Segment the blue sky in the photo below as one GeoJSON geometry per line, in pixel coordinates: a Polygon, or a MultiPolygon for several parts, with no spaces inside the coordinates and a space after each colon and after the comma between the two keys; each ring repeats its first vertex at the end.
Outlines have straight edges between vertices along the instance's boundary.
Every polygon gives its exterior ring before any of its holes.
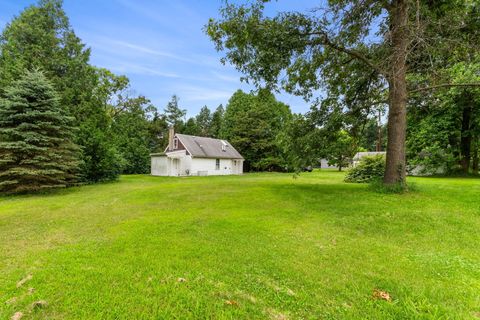
{"type": "MultiPolygon", "coordinates": [[[[218,0],[85,0],[64,0],[64,7],[77,34],[92,50],[91,60],[94,65],[107,68],[118,74],[124,74],[129,77],[135,93],[147,96],[159,110],[163,109],[173,93],[180,97],[180,106],[188,110],[188,116],[195,115],[204,104],[213,109],[221,103],[226,104],[230,96],[239,88],[248,91],[254,88],[240,82],[240,74],[230,65],[223,66],[219,61],[222,54],[215,51],[213,44],[203,32],[202,28],[210,17],[216,17],[222,2],[218,0]]],[[[19,0],[0,0],[0,29],[24,8],[37,1],[19,0]]],[[[286,0],[270,3],[268,9],[271,14],[280,11],[310,9],[318,5],[318,1],[304,0],[294,1],[286,0]]],[[[293,112],[306,112],[310,106],[303,99],[286,94],[279,94],[276,98],[290,105],[293,112]]]]}

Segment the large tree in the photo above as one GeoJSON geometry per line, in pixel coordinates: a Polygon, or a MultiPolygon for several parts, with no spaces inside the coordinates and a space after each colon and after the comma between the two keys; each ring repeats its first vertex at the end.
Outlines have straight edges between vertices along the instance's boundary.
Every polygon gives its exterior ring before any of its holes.
{"type": "Polygon", "coordinates": [[[198,114],[195,119],[199,130],[200,135],[208,137],[211,136],[211,131],[212,115],[210,110],[207,106],[203,106],[198,114]]]}
{"type": "Polygon", "coordinates": [[[277,136],[284,125],[290,121],[291,113],[288,106],[276,100],[273,94],[265,90],[261,90],[258,94],[248,94],[238,89],[229,100],[225,113],[221,136],[230,141],[246,159],[245,164],[247,170],[284,170],[285,164],[280,147],[276,144],[277,136]]]}
{"type": "Polygon", "coordinates": [[[12,193],[34,191],[56,187],[63,187],[75,182],[79,163],[79,147],[73,143],[74,129],[72,125],[74,119],[68,115],[67,111],[60,105],[59,98],[52,85],[40,71],[24,72],[17,81],[13,81],[10,86],[4,88],[4,98],[0,98],[0,192],[12,193]]]}
{"type": "Polygon", "coordinates": [[[116,156],[117,152],[112,139],[111,120],[107,111],[108,99],[111,95],[108,91],[112,87],[104,82],[104,71],[94,67],[89,63],[90,51],[75,34],[63,9],[61,0],[40,0],[37,5],[29,6],[9,23],[7,24],[0,37],[0,93],[10,84],[22,74],[23,70],[28,69],[40,68],[51,82],[59,96],[61,106],[75,118],[74,124],[79,128],[74,138],[76,143],[82,147],[82,156],[81,177],[87,181],[96,181],[116,178],[120,170],[116,156]]]}
{"type": "Polygon", "coordinates": [[[210,125],[210,136],[216,138],[222,138],[221,134],[224,123],[224,116],[225,110],[222,104],[220,104],[217,108],[212,114],[210,125]]]}
{"type": "Polygon", "coordinates": [[[167,121],[170,126],[174,126],[176,131],[183,129],[184,123],[184,119],[186,115],[186,110],[181,108],[179,105],[179,99],[177,95],[173,95],[171,99],[167,104],[167,105],[164,110],[165,115],[167,121]]]}
{"type": "MultiPolygon", "coordinates": [[[[456,40],[456,32],[438,34],[438,29],[452,29],[459,30],[465,19],[477,13],[472,1],[454,1],[454,5],[443,10],[443,18],[429,14],[429,6],[442,6],[437,2],[402,0],[387,0],[383,1],[369,0],[330,0],[325,8],[317,8],[310,13],[285,12],[272,17],[264,15],[266,0],[258,0],[252,4],[244,5],[226,4],[221,10],[221,20],[211,19],[207,26],[207,32],[216,45],[217,49],[226,51],[226,57],[222,60],[231,62],[255,84],[288,91],[309,98],[320,88],[327,88],[329,80],[340,75],[349,82],[358,75],[350,70],[351,64],[360,64],[366,71],[361,75],[369,74],[377,84],[385,83],[385,87],[388,106],[388,134],[387,157],[384,184],[405,183],[406,167],[405,147],[407,103],[409,92],[407,77],[410,71],[412,55],[416,48],[422,47],[424,51],[421,55],[435,56],[440,43],[442,47],[451,46],[456,40]]],[[[430,83],[444,80],[434,76],[435,69],[427,64],[415,64],[415,71],[429,75],[426,85],[431,89],[450,85],[450,83],[430,83]]],[[[413,89],[425,91],[427,87],[413,89]]]]}

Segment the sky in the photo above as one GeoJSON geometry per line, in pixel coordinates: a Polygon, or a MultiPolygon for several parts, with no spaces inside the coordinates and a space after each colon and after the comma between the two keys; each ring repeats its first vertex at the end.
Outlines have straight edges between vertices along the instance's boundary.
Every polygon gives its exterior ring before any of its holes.
{"type": "MultiPolygon", "coordinates": [[[[205,105],[214,110],[219,104],[225,105],[236,90],[241,89],[247,92],[255,88],[240,81],[241,74],[231,65],[221,65],[220,60],[222,53],[216,52],[213,44],[202,30],[209,18],[218,16],[218,11],[222,4],[220,0],[64,0],[64,8],[76,33],[88,47],[92,48],[91,64],[106,68],[117,74],[123,74],[129,77],[134,94],[146,95],[161,112],[173,94],[179,95],[181,107],[187,110],[187,116],[193,116],[205,105]]],[[[26,7],[37,2],[29,0],[0,0],[0,29],[4,28],[7,22],[17,15],[26,7]]],[[[290,10],[308,10],[318,5],[318,0],[278,0],[269,4],[267,8],[269,14],[290,10]]],[[[276,97],[290,106],[293,112],[307,112],[310,105],[301,98],[280,92],[276,97]]]]}

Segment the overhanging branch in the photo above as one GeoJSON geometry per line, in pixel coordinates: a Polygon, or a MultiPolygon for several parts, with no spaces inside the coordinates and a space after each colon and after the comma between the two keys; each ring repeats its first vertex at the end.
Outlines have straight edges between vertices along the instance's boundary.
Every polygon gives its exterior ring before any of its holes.
{"type": "Polygon", "coordinates": [[[423,92],[424,91],[433,90],[441,88],[456,87],[480,87],[480,82],[476,83],[470,83],[452,84],[448,83],[424,87],[415,89],[416,90],[410,90],[409,93],[423,92]]]}
{"type": "Polygon", "coordinates": [[[339,52],[345,53],[355,59],[359,60],[371,68],[380,75],[385,75],[382,69],[365,55],[358,51],[353,49],[349,49],[343,46],[339,45],[335,43],[329,38],[327,33],[323,31],[318,31],[316,32],[308,32],[300,34],[306,36],[310,36],[314,35],[319,36],[318,40],[320,44],[331,48],[339,52]]]}

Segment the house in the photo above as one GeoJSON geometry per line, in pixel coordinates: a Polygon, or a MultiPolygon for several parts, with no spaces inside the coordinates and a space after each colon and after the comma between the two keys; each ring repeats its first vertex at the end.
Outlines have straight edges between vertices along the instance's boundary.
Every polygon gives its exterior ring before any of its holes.
{"type": "Polygon", "coordinates": [[[163,153],[151,154],[151,174],[157,176],[183,176],[230,175],[243,173],[243,163],[244,159],[240,153],[226,140],[180,134],[175,134],[174,129],[170,127],[169,134],[169,144],[163,153]]]}
{"type": "Polygon", "coordinates": [[[353,158],[353,167],[356,167],[360,161],[363,157],[370,157],[380,155],[386,156],[386,152],[357,152],[353,158]]]}

